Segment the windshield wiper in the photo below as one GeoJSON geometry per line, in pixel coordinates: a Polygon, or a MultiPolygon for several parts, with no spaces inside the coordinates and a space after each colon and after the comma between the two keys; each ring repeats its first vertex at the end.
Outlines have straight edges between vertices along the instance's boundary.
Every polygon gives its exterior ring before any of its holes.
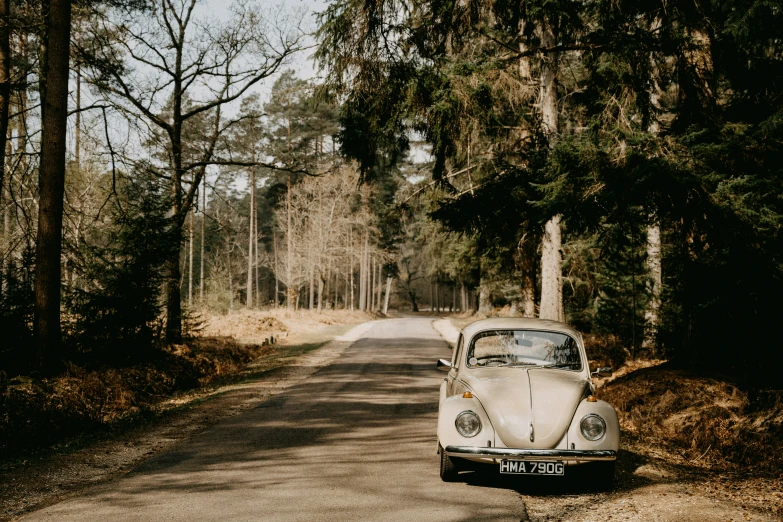
{"type": "Polygon", "coordinates": [[[505,359],[497,358],[491,358],[486,360],[480,360],[477,362],[477,366],[498,365],[509,365],[509,361],[505,359]]]}
{"type": "Polygon", "coordinates": [[[572,368],[578,363],[552,363],[554,364],[540,365],[536,365],[537,367],[542,368],[572,368]]]}

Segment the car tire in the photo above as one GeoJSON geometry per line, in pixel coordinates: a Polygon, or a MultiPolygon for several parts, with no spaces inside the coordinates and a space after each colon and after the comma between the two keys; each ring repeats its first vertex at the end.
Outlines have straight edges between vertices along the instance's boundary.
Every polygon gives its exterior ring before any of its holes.
{"type": "Polygon", "coordinates": [[[442,446],[439,443],[440,467],[440,478],[445,482],[453,482],[457,480],[458,476],[458,470],[452,458],[447,456],[442,446]]]}
{"type": "Polygon", "coordinates": [[[597,490],[603,492],[607,492],[612,490],[613,486],[615,470],[615,461],[609,462],[598,462],[593,464],[590,470],[592,482],[594,483],[597,490]]]}

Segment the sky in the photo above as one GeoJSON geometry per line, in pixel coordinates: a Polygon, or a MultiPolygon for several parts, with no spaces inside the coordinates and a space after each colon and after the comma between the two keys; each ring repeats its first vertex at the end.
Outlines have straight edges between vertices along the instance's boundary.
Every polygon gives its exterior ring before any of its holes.
{"type": "MultiPolygon", "coordinates": [[[[257,0],[257,4],[266,9],[274,9],[281,8],[286,11],[302,16],[305,28],[311,31],[316,28],[316,14],[326,9],[330,2],[326,0],[257,0]]],[[[315,79],[318,73],[316,65],[312,59],[314,47],[296,55],[287,68],[295,70],[299,78],[306,79],[315,79]]],[[[224,20],[229,18],[232,1],[218,0],[207,0],[198,7],[224,20]]],[[[271,78],[256,88],[256,90],[264,100],[268,97],[275,78],[271,78]]],[[[313,46],[317,42],[311,37],[307,37],[306,46],[313,46]]]]}
{"type": "MultiPolygon", "coordinates": [[[[250,0],[263,10],[272,13],[279,12],[293,16],[295,20],[301,20],[303,30],[311,34],[317,28],[317,21],[316,14],[323,11],[328,7],[331,0],[250,0]]],[[[291,60],[285,67],[281,68],[278,74],[287,69],[293,69],[298,77],[302,79],[317,79],[318,75],[317,67],[312,58],[316,42],[312,35],[307,35],[304,44],[307,49],[293,56],[291,60]]],[[[233,2],[224,0],[202,0],[198,5],[194,13],[196,19],[217,19],[226,21],[231,18],[231,6],[233,2]]],[[[113,136],[113,142],[136,143],[136,147],[143,147],[129,132],[134,132],[127,127],[126,120],[116,122],[108,132],[113,136]]],[[[267,100],[277,76],[273,76],[253,86],[252,92],[259,93],[262,103],[267,100]]],[[[419,163],[429,161],[430,157],[426,147],[415,147],[412,151],[412,158],[414,162],[419,163]]],[[[228,113],[238,110],[239,103],[235,103],[230,107],[226,107],[228,113]]],[[[238,180],[239,189],[244,181],[238,180]]],[[[89,97],[88,93],[84,92],[82,96],[89,97]]],[[[144,75],[149,72],[142,69],[144,75]]]]}
{"type": "MultiPolygon", "coordinates": [[[[281,12],[302,21],[302,29],[311,33],[316,29],[316,13],[325,10],[329,2],[328,0],[249,0],[264,11],[281,12]]],[[[317,75],[316,65],[312,59],[315,42],[313,36],[306,36],[304,46],[309,48],[302,52],[295,54],[290,61],[278,74],[287,69],[293,69],[301,79],[315,79],[317,75]]],[[[225,21],[230,19],[232,1],[220,0],[202,0],[197,6],[194,13],[196,19],[217,19],[225,21]]],[[[133,135],[133,130],[128,128],[126,121],[121,119],[111,122],[108,130],[114,142],[121,143],[136,143],[136,146],[141,146],[133,135]]],[[[277,74],[253,86],[250,92],[255,92],[260,95],[262,102],[267,101],[277,74]]],[[[82,107],[95,102],[88,88],[82,88],[82,107]]],[[[90,120],[102,117],[99,113],[84,114],[83,125],[91,128],[90,120]]],[[[69,119],[70,148],[72,154],[74,134],[73,130],[74,118],[69,119]]],[[[137,62],[133,62],[133,66],[143,75],[149,74],[152,69],[147,70],[137,62]]],[[[239,106],[238,102],[224,109],[227,114],[237,110],[239,106]]]]}

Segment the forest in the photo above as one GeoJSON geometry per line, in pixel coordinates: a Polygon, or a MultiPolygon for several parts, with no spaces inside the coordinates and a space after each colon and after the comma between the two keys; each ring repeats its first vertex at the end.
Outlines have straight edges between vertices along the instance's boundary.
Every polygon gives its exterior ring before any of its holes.
{"type": "Polygon", "coordinates": [[[451,0],[333,0],[318,14],[313,27],[296,10],[238,1],[216,17],[197,0],[0,0],[0,395],[1,402],[20,375],[40,383],[76,369],[117,368],[156,359],[165,347],[189,342],[206,314],[230,314],[244,309],[343,310],[519,315],[567,322],[586,334],[589,344],[618,364],[638,358],[662,358],[692,370],[726,372],[748,391],[780,387],[781,350],[768,334],[783,309],[783,62],[783,11],[777,3],[758,0],[693,1],[451,0]],[[300,56],[312,56],[318,73],[310,78],[292,66],[300,56]]]}

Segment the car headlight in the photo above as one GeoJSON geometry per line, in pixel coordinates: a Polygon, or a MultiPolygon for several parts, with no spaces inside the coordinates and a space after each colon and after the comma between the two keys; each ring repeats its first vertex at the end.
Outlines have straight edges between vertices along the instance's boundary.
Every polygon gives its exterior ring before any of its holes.
{"type": "Polygon", "coordinates": [[[456,417],[455,424],[457,431],[464,437],[468,438],[476,436],[482,430],[482,425],[479,417],[472,411],[467,410],[462,412],[456,417]]]}
{"type": "Polygon", "coordinates": [[[581,419],[580,426],[582,435],[588,440],[595,441],[603,437],[606,431],[606,423],[599,415],[593,414],[588,414],[581,419]]]}

